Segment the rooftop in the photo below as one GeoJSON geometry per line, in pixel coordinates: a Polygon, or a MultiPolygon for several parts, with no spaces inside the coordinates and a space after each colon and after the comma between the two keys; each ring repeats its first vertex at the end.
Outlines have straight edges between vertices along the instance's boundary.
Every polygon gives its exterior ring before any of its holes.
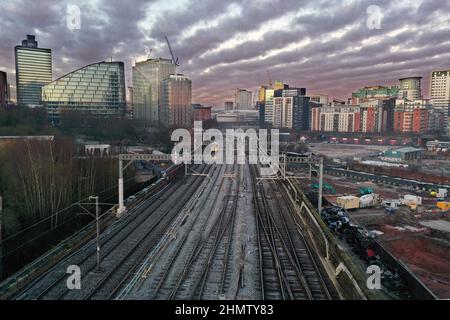
{"type": "Polygon", "coordinates": [[[393,151],[401,152],[402,153],[413,152],[417,152],[422,151],[422,149],[411,147],[405,147],[401,148],[392,150],[393,151]]]}

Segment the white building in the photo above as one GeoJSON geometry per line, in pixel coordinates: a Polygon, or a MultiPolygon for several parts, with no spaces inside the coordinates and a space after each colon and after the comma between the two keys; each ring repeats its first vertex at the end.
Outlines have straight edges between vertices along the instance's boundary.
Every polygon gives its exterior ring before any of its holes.
{"type": "Polygon", "coordinates": [[[274,119],[273,118],[274,112],[274,108],[273,102],[275,89],[266,89],[265,92],[265,122],[268,123],[273,124],[274,119]]]}
{"type": "Polygon", "coordinates": [[[253,108],[252,99],[252,92],[245,89],[237,89],[236,93],[235,94],[235,110],[250,110],[255,108],[253,108]]]}
{"type": "Polygon", "coordinates": [[[430,94],[431,102],[433,109],[444,114],[444,128],[446,128],[448,134],[450,135],[450,124],[449,120],[450,114],[450,70],[437,70],[431,72],[430,81],[430,94]]]}
{"type": "Polygon", "coordinates": [[[341,105],[343,106],[329,107],[312,108],[311,126],[312,131],[340,132],[351,132],[360,131],[360,121],[359,117],[360,113],[360,109],[359,105],[341,105]]]}
{"type": "Polygon", "coordinates": [[[293,128],[293,97],[273,97],[273,127],[278,128],[293,128]]]}

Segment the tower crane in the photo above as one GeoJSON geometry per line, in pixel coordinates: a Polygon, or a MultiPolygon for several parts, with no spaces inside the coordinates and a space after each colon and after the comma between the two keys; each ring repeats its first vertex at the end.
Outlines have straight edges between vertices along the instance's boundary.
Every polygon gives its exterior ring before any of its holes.
{"type": "Polygon", "coordinates": [[[178,57],[175,57],[170,44],[169,40],[167,36],[165,36],[165,39],[166,41],[171,55],[172,61],[176,66],[179,66],[178,59],[178,57]]]}

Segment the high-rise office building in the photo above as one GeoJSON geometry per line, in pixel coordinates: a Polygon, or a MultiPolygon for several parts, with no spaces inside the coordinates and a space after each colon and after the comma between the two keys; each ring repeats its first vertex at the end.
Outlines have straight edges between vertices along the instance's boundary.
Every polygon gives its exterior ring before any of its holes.
{"type": "Polygon", "coordinates": [[[161,121],[159,113],[162,105],[162,81],[171,75],[176,73],[176,66],[171,59],[157,58],[155,59],[147,59],[146,61],[138,62],[132,67],[133,89],[133,104],[134,118],[137,119],[149,122],[157,122],[161,121]]]}
{"type": "Polygon", "coordinates": [[[16,86],[17,92],[17,104],[19,105],[36,106],[41,104],[42,96],[42,87],[52,81],[52,55],[50,49],[39,48],[34,35],[27,35],[27,39],[23,40],[21,45],[15,47],[16,86]]]}
{"type": "Polygon", "coordinates": [[[273,118],[277,116],[274,110],[274,103],[273,99],[276,91],[281,90],[288,89],[289,87],[288,85],[283,83],[283,81],[279,80],[275,80],[275,84],[268,86],[261,86],[258,92],[258,101],[257,105],[259,110],[260,118],[260,126],[267,125],[267,124],[272,125],[278,120],[273,118]]]}
{"type": "Polygon", "coordinates": [[[267,88],[268,90],[268,87],[266,86],[260,86],[260,88],[258,90],[258,102],[262,102],[262,104],[265,100],[265,92],[267,88]]]}
{"type": "Polygon", "coordinates": [[[450,135],[450,75],[450,70],[437,70],[431,72],[430,83],[430,95],[432,107],[436,112],[441,112],[443,115],[443,119],[442,130],[448,135],[450,135]]]}
{"type": "Polygon", "coordinates": [[[264,113],[264,115],[265,123],[269,124],[273,124],[274,118],[273,120],[274,112],[274,104],[273,100],[275,92],[274,88],[269,88],[265,90],[264,113]]]}
{"type": "Polygon", "coordinates": [[[126,108],[125,87],[124,66],[123,62],[100,62],[85,66],[61,77],[42,88],[42,95],[43,103],[47,110],[49,117],[54,123],[58,123],[61,113],[67,110],[82,112],[88,116],[103,117],[122,117],[125,113],[126,108]]]}
{"type": "Polygon", "coordinates": [[[293,118],[293,97],[285,97],[280,94],[279,95],[276,89],[273,99],[273,117],[272,126],[275,128],[292,128],[293,118]]]}
{"type": "Polygon", "coordinates": [[[180,73],[175,75],[171,75],[162,81],[162,105],[160,118],[162,123],[169,127],[191,127],[193,123],[192,98],[192,84],[190,79],[180,73]]]}
{"type": "Polygon", "coordinates": [[[421,87],[421,81],[422,77],[409,77],[407,78],[403,78],[399,79],[400,84],[399,85],[398,98],[402,99],[413,100],[421,99],[422,98],[421,87]]]}
{"type": "Polygon", "coordinates": [[[6,72],[0,71],[0,107],[6,107],[6,106],[9,101],[9,96],[8,98],[9,93],[7,80],[7,76],[6,72]]]}
{"type": "Polygon", "coordinates": [[[235,94],[235,110],[248,110],[253,109],[252,98],[252,92],[245,89],[237,89],[236,93],[235,94]]]}

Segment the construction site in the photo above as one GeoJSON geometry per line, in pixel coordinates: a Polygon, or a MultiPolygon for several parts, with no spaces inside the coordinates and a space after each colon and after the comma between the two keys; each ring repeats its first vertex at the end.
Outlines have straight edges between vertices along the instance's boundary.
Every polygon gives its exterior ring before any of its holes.
{"type": "MultiPolygon", "coordinates": [[[[313,144],[310,149],[314,153],[327,156],[328,162],[323,178],[323,194],[324,208],[322,217],[336,236],[365,264],[372,263],[375,258],[372,247],[380,245],[395,259],[406,267],[426,285],[439,299],[450,299],[450,275],[449,271],[450,259],[450,204],[448,195],[450,171],[450,157],[421,150],[418,158],[404,161],[392,160],[387,156],[402,148],[391,149],[381,146],[313,144]],[[366,235],[367,244],[352,238],[349,226],[353,227],[357,226],[366,235]],[[376,239],[376,244],[367,239],[376,239]]],[[[318,178],[298,168],[291,168],[290,174],[296,177],[312,201],[317,201],[318,178]]],[[[392,287],[398,287],[402,285],[393,278],[392,287]]],[[[411,149],[406,151],[420,152],[411,149]]]]}

